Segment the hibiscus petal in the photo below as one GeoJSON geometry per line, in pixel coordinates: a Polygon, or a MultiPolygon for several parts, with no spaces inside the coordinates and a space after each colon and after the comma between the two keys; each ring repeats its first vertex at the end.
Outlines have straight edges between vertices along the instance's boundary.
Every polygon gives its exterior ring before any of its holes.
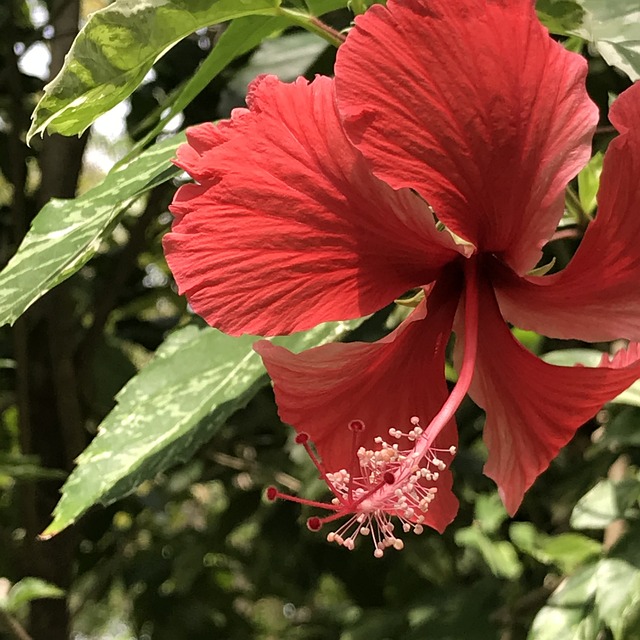
{"type": "Polygon", "coordinates": [[[471,396],[487,413],[484,436],[489,454],[484,470],[497,484],[507,511],[512,515],[516,512],[526,491],[572,437],[581,425],[596,414],[603,404],[611,400],[640,377],[640,354],[637,345],[611,359],[605,356],[599,368],[553,366],[544,362],[526,350],[512,335],[501,315],[493,292],[486,284],[481,293],[479,332],[482,338],[479,343],[476,370],[470,391],[471,396]]]}
{"type": "MultiPolygon", "coordinates": [[[[297,355],[268,341],[260,341],[255,346],[273,380],[276,398],[282,420],[309,434],[328,470],[333,471],[350,466],[352,451],[352,435],[347,426],[351,420],[360,419],[367,425],[359,445],[375,449],[374,439],[377,435],[388,438],[388,429],[394,427],[406,432],[412,416],[418,416],[424,428],[440,409],[447,396],[447,387],[444,376],[445,352],[460,290],[460,284],[449,281],[436,284],[428,298],[392,333],[375,343],[330,344],[314,348],[297,355]]],[[[452,477],[447,469],[438,480],[438,496],[430,508],[428,525],[442,531],[453,518],[457,510],[457,501],[451,491],[452,477]]],[[[443,430],[434,443],[434,447],[446,449],[457,443],[456,427],[453,419],[443,430]]]]}
{"type": "Polygon", "coordinates": [[[434,208],[437,216],[455,233],[474,244],[479,250],[499,255],[519,273],[525,273],[539,260],[541,247],[553,233],[563,211],[563,189],[589,158],[591,136],[598,119],[597,109],[585,92],[586,61],[552,40],[536,18],[532,0],[403,0],[389,0],[386,7],[376,5],[356,21],[356,26],[338,52],[336,79],[338,106],[348,136],[371,163],[375,174],[395,188],[414,187],[434,208]]]}
{"type": "Polygon", "coordinates": [[[609,146],[605,158],[598,197],[599,207],[595,221],[590,224],[574,257],[564,270],[551,276],[520,279],[506,270],[496,274],[495,283],[501,308],[506,318],[518,326],[558,338],[576,338],[590,342],[609,341],[618,338],[640,340],[640,252],[637,247],[640,234],[640,189],[638,183],[640,171],[640,88],[640,82],[623,93],[613,105],[610,114],[611,121],[621,133],[609,146]]]}
{"type": "Polygon", "coordinates": [[[189,132],[190,143],[180,148],[177,162],[201,183],[181,186],[171,207],[176,219],[164,242],[166,257],[180,289],[195,310],[211,324],[230,334],[251,333],[269,335],[307,329],[321,322],[364,316],[382,307],[409,289],[433,281],[442,265],[459,255],[449,234],[437,232],[433,216],[424,201],[408,190],[396,192],[371,175],[360,153],[346,140],[336,112],[332,79],[319,77],[309,85],[303,78],[289,85],[267,76],[253,84],[248,100],[250,109],[235,110],[232,120],[217,128],[207,123],[189,132]]]}

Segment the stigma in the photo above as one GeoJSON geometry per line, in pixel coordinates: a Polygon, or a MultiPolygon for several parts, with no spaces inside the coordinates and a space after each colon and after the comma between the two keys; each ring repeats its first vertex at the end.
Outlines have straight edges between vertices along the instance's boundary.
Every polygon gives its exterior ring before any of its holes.
{"type": "Polygon", "coordinates": [[[327,525],[335,523],[341,524],[327,533],[327,540],[352,551],[360,537],[369,538],[373,545],[375,558],[382,558],[386,549],[402,550],[405,544],[400,536],[408,533],[421,534],[431,504],[437,497],[439,476],[448,466],[443,457],[449,460],[456,454],[456,448],[436,449],[429,445],[433,438],[421,426],[419,417],[412,417],[407,431],[394,428],[388,429],[388,438],[375,437],[372,450],[358,444],[365,427],[361,420],[353,420],[347,425],[352,435],[350,467],[328,472],[305,432],[296,435],[296,442],[303,446],[334,496],[327,502],[319,502],[282,493],[276,487],[270,486],[265,493],[268,500],[283,499],[332,512],[324,517],[314,516],[307,519],[307,527],[312,531],[319,531],[327,525]]]}

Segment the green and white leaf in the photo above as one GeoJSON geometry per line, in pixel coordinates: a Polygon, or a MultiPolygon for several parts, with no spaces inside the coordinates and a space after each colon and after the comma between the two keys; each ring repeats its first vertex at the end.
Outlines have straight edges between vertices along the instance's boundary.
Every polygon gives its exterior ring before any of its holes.
{"type": "Polygon", "coordinates": [[[614,640],[640,640],[640,548],[637,543],[638,527],[637,523],[630,527],[628,531],[614,547],[609,556],[600,560],[595,577],[597,585],[595,599],[599,614],[611,630],[614,640]]]}
{"type": "MultiPolygon", "coordinates": [[[[250,16],[275,19],[279,28],[296,24],[325,37],[325,33],[314,24],[313,16],[346,6],[346,0],[315,0],[309,3],[310,14],[281,6],[281,0],[116,0],[111,5],[93,14],[75,40],[60,73],[45,88],[45,93],[35,109],[27,140],[46,131],[68,135],[81,134],[101,115],[125,99],[137,88],[156,61],[181,40],[201,28],[250,16]]],[[[241,24],[227,40],[237,40],[230,48],[228,42],[216,53],[198,79],[198,84],[215,67],[224,68],[233,58],[250,49],[274,32],[263,25],[256,31],[241,24]],[[246,44],[241,36],[244,29],[248,32],[246,44]]]]}
{"type": "Polygon", "coordinates": [[[48,291],[77,271],[96,253],[100,241],[109,231],[120,213],[148,189],[175,176],[179,172],[169,162],[179,144],[184,141],[184,136],[180,134],[155,145],[127,164],[109,173],[101,184],[77,198],[68,200],[53,199],[39,212],[17,252],[0,274],[0,326],[14,322],[27,308],[48,291]]]}
{"type": "Polygon", "coordinates": [[[579,28],[583,20],[584,12],[577,0],[537,0],[536,5],[537,14],[542,23],[549,29],[551,33],[562,35],[568,35],[572,29],[579,28]]]}
{"type": "Polygon", "coordinates": [[[607,479],[600,481],[579,500],[572,512],[570,522],[572,527],[578,529],[603,529],[616,520],[624,518],[627,514],[629,509],[636,505],[640,494],[640,483],[637,479],[629,478],[617,482],[607,479]]]}
{"type": "Polygon", "coordinates": [[[200,28],[250,15],[278,16],[279,0],[117,0],[112,4],[93,14],[75,40],[60,73],[45,89],[45,93],[35,109],[28,139],[47,130],[65,135],[82,134],[94,120],[130,95],[140,83],[156,61],[181,40],[200,28]]]}
{"type": "MultiPolygon", "coordinates": [[[[233,338],[213,329],[189,326],[172,334],[158,350],[152,362],[125,386],[117,396],[117,405],[99,427],[98,435],[78,459],[77,466],[63,488],[62,497],[55,510],[53,523],[42,533],[45,537],[54,535],[72,523],[95,503],[108,504],[128,494],[143,481],[193,455],[235,411],[245,406],[258,390],[269,382],[261,360],[251,347],[257,338],[252,336],[233,338]]],[[[343,323],[326,323],[306,332],[273,340],[295,351],[339,339],[361,322],[357,320],[343,323]]]]}
{"type": "MultiPolygon", "coordinates": [[[[543,355],[542,359],[551,364],[563,366],[572,366],[579,364],[589,367],[598,367],[602,356],[602,352],[592,349],[581,349],[568,349],[549,352],[543,355]]],[[[626,404],[634,406],[640,406],[640,381],[637,381],[610,402],[620,404],[626,404]]]]}
{"type": "Polygon", "coordinates": [[[608,64],[617,68],[626,74],[634,81],[640,79],[640,5],[637,0],[577,0],[584,10],[581,26],[569,32],[589,40],[608,64]]]}
{"type": "Polygon", "coordinates": [[[526,640],[596,640],[601,627],[594,606],[595,594],[597,585],[595,575],[598,564],[592,564],[580,569],[574,574],[562,582],[549,599],[547,603],[537,614],[526,640]]]}

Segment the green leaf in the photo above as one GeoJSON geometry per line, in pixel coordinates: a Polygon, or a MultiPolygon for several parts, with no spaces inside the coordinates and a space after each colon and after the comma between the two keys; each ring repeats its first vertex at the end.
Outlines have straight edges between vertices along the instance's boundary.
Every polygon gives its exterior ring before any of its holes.
{"type": "Polygon", "coordinates": [[[613,634],[614,640],[640,640],[640,630],[636,626],[635,631],[628,629],[626,621],[630,618],[637,620],[640,601],[640,570],[625,559],[618,557],[604,558],[599,564],[596,574],[596,603],[601,617],[610,628],[613,634]]]}
{"type": "Polygon", "coordinates": [[[553,565],[559,568],[563,573],[568,574],[574,571],[581,565],[598,557],[601,552],[602,543],[577,533],[565,533],[554,536],[550,536],[538,531],[534,525],[528,522],[516,522],[511,524],[509,531],[510,538],[520,551],[532,557],[545,565],[553,565]]]}
{"type": "Polygon", "coordinates": [[[489,494],[481,494],[476,498],[475,511],[475,519],[483,532],[487,534],[495,534],[498,530],[500,526],[508,517],[506,510],[497,492],[489,494]]]}
{"type": "Polygon", "coordinates": [[[475,522],[471,527],[460,529],[455,534],[455,540],[458,545],[475,549],[480,553],[494,575],[512,580],[518,578],[522,572],[522,566],[513,545],[507,541],[494,541],[489,538],[475,522]]]}
{"type": "Polygon", "coordinates": [[[583,209],[588,215],[595,211],[597,204],[597,196],[603,164],[604,155],[599,150],[578,175],[578,186],[580,203],[583,209]]]}
{"type": "Polygon", "coordinates": [[[596,576],[597,587],[596,592],[596,601],[601,617],[611,629],[614,640],[640,640],[640,570],[640,548],[639,539],[640,527],[636,521],[613,548],[608,557],[602,559],[598,565],[596,576]]]}
{"type": "Polygon", "coordinates": [[[320,16],[326,13],[344,8],[348,5],[348,0],[306,0],[306,4],[310,12],[316,16],[320,16]]]}
{"type": "Polygon", "coordinates": [[[560,35],[566,35],[573,29],[581,27],[584,12],[579,3],[571,0],[538,0],[536,3],[536,9],[540,20],[552,33],[560,35]]]}
{"type": "Polygon", "coordinates": [[[277,16],[279,11],[279,0],[117,0],[113,4],[93,14],[75,40],[60,73],[45,89],[45,93],[34,111],[32,124],[26,140],[46,130],[66,135],[81,134],[99,116],[129,96],[140,83],[156,61],[182,39],[200,28],[249,15],[277,16]]]}
{"type": "Polygon", "coordinates": [[[192,76],[180,87],[176,90],[167,103],[163,106],[167,111],[152,130],[143,137],[126,156],[130,158],[158,135],[170,120],[178,114],[231,62],[238,57],[243,55],[259,45],[265,39],[281,30],[289,24],[286,19],[268,16],[249,16],[234,20],[223,33],[207,57],[192,76]]]}
{"type": "Polygon", "coordinates": [[[267,73],[276,75],[285,82],[292,81],[297,77],[304,74],[311,65],[327,47],[327,43],[313,34],[305,32],[296,32],[263,42],[246,66],[239,72],[235,76],[229,84],[230,88],[243,96],[246,91],[246,87],[255,77],[267,73]]]}
{"type": "MultiPolygon", "coordinates": [[[[597,367],[603,354],[599,351],[591,349],[567,349],[549,352],[543,355],[542,359],[551,364],[562,366],[572,366],[579,364],[589,367],[597,367]]],[[[637,381],[610,402],[612,403],[625,404],[636,406],[640,406],[640,381],[637,381]]]]}
{"type": "Polygon", "coordinates": [[[597,443],[600,446],[606,446],[613,450],[618,450],[622,447],[627,447],[631,446],[636,447],[640,446],[640,411],[635,407],[626,407],[616,415],[606,427],[602,437],[597,443]]]}
{"type": "Polygon", "coordinates": [[[593,564],[579,570],[569,578],[563,581],[549,599],[546,605],[539,611],[534,620],[527,640],[596,640],[599,628],[594,610],[594,602],[596,586],[595,576],[597,565],[593,564]]]}
{"type": "Polygon", "coordinates": [[[95,254],[99,242],[111,228],[120,213],[148,189],[175,176],[178,172],[169,163],[178,145],[184,141],[184,135],[180,134],[155,145],[127,164],[109,173],[101,184],[76,199],[65,200],[53,199],[38,214],[17,252],[0,274],[0,325],[14,322],[27,308],[48,291],[77,271],[95,254]]]}
{"type": "Polygon", "coordinates": [[[26,605],[33,600],[47,598],[62,598],[66,594],[63,590],[52,584],[38,578],[31,577],[27,577],[14,584],[9,591],[5,599],[0,601],[0,607],[12,614],[16,614],[26,605]]]}
{"type": "Polygon", "coordinates": [[[569,33],[585,38],[594,44],[597,50],[607,63],[626,73],[634,81],[640,79],[640,6],[637,0],[577,0],[584,10],[584,14],[581,26],[570,29],[569,33]]]}
{"type": "Polygon", "coordinates": [[[606,478],[597,484],[579,500],[572,512],[570,522],[572,527],[578,529],[603,529],[614,521],[625,517],[626,511],[637,502],[640,491],[640,481],[633,479],[626,479],[616,483],[606,478]]]}
{"type": "MultiPolygon", "coordinates": [[[[128,494],[143,481],[189,457],[237,410],[245,406],[258,390],[269,382],[260,358],[251,348],[257,337],[249,336],[234,338],[213,329],[189,326],[172,334],[158,350],[153,361],[125,386],[117,396],[117,405],[100,425],[98,435],[78,459],[77,466],[63,488],[62,497],[54,512],[54,520],[44,533],[44,537],[52,536],[71,524],[90,507],[99,502],[106,505],[128,494]]],[[[359,324],[359,320],[346,323],[327,323],[307,332],[273,340],[295,351],[338,339],[359,324]]]]}

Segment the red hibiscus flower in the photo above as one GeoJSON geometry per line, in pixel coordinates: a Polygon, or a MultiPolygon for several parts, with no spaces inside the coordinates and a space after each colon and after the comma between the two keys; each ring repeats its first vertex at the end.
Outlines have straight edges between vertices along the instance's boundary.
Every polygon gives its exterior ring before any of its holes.
{"type": "MultiPolygon", "coordinates": [[[[585,91],[586,61],[552,40],[536,18],[531,0],[392,0],[361,15],[338,54],[335,77],[285,84],[266,76],[252,84],[245,109],[236,110],[228,122],[193,127],[176,160],[197,182],[180,188],[171,208],[176,220],[165,240],[166,255],[181,290],[206,321],[225,332],[270,335],[308,329],[321,322],[362,317],[392,302],[408,290],[422,287],[426,297],[397,329],[377,343],[330,344],[296,355],[265,340],[255,345],[272,377],[281,418],[293,425],[335,496],[328,506],[330,516],[310,518],[311,529],[348,515],[347,522],[328,537],[351,549],[357,534],[372,535],[377,556],[388,546],[401,547],[390,518],[399,518],[405,530],[421,531],[423,523],[442,531],[458,509],[447,467],[457,442],[453,414],[467,392],[486,412],[487,474],[496,481],[509,514],[516,511],[526,490],[586,420],[640,376],[637,344],[595,368],[550,366],[527,351],[513,337],[507,322],[552,337],[591,341],[640,340],[640,188],[640,85],[627,90],[614,104],[609,117],[620,133],[606,152],[597,213],[569,266],[553,276],[529,275],[562,216],[565,186],[587,162],[598,113],[585,91]],[[455,327],[459,380],[449,396],[444,376],[445,348],[455,327]]],[[[270,487],[270,498],[282,495],[270,487]]]]}

